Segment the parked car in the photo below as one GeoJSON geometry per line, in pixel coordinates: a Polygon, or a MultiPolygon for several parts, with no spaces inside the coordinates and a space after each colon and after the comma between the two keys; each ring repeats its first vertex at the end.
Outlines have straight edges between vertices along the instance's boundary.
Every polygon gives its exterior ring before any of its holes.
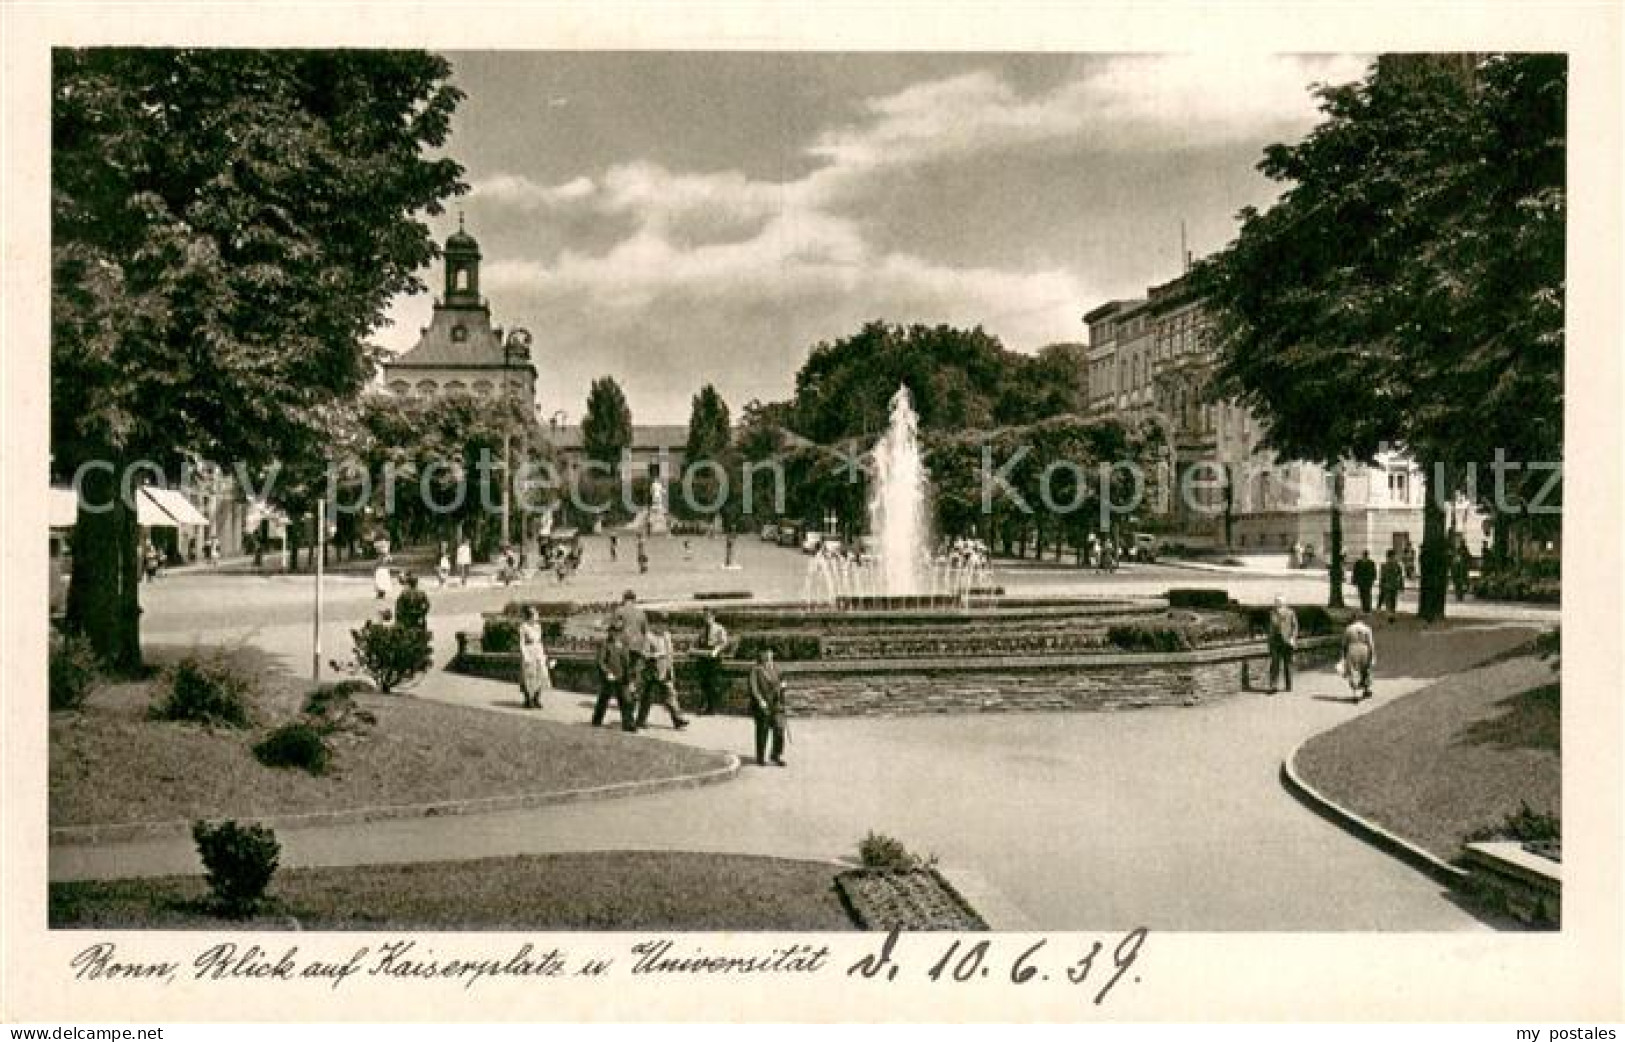
{"type": "Polygon", "coordinates": [[[779,526],[775,523],[769,523],[762,526],[759,533],[760,537],[763,541],[772,543],[777,541],[779,533],[779,526]]]}
{"type": "Polygon", "coordinates": [[[780,523],[777,543],[784,547],[796,547],[800,544],[802,525],[791,523],[780,523]]]}
{"type": "Polygon", "coordinates": [[[812,554],[817,552],[824,538],[823,533],[815,530],[807,530],[801,534],[800,546],[803,553],[812,554]]]}
{"type": "Polygon", "coordinates": [[[1137,533],[1132,536],[1132,541],[1128,549],[1128,553],[1131,559],[1142,562],[1155,562],[1161,550],[1161,538],[1155,535],[1146,533],[1137,533]]]}

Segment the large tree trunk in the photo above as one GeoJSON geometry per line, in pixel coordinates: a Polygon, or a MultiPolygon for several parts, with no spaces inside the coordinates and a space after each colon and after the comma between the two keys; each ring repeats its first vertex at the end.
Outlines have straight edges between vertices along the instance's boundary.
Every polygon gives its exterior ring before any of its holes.
{"type": "Polygon", "coordinates": [[[1344,477],[1342,467],[1338,465],[1334,468],[1330,517],[1330,541],[1328,565],[1329,585],[1328,608],[1344,608],[1344,544],[1342,519],[1344,500],[1344,477]]]}
{"type": "Polygon", "coordinates": [[[109,670],[129,675],[141,671],[138,524],[133,502],[126,503],[119,495],[120,466],[112,475],[96,469],[85,474],[74,534],[72,566],[65,618],[70,631],[85,636],[109,670]],[[86,504],[96,507],[111,503],[110,510],[93,512],[85,509],[86,504]]]}
{"type": "Polygon", "coordinates": [[[1446,514],[1443,502],[1449,491],[1443,487],[1441,469],[1430,461],[1425,464],[1424,482],[1425,496],[1423,508],[1423,541],[1420,554],[1420,576],[1418,616],[1425,621],[1436,621],[1445,618],[1448,589],[1449,552],[1446,530],[1446,514]]]}

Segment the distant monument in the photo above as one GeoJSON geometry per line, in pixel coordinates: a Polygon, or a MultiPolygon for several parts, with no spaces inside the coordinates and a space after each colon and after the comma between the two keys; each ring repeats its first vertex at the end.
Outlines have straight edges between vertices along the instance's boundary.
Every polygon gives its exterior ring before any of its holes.
{"type": "Polygon", "coordinates": [[[650,503],[645,518],[645,531],[649,534],[669,534],[670,528],[665,481],[660,477],[651,478],[650,489],[650,503]]]}

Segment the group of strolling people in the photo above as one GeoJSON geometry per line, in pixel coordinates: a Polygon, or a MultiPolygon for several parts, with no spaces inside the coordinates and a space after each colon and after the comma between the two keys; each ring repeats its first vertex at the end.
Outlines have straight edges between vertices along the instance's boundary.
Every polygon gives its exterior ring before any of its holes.
{"type": "MultiPolygon", "coordinates": [[[[613,701],[622,730],[632,734],[647,727],[654,706],[662,705],[674,730],[684,730],[690,722],[682,711],[676,680],[676,647],[668,624],[652,621],[629,589],[608,619],[606,633],[595,658],[600,685],[591,718],[592,727],[603,726],[613,701]]],[[[783,766],[787,732],[786,686],[769,647],[762,650],[746,681],[755,728],[756,763],[783,766]]],[[[730,636],[708,609],[700,636],[692,648],[700,696],[699,715],[711,715],[722,710],[724,693],[722,658],[730,644],[730,636]]],[[[540,616],[535,606],[526,606],[519,629],[522,698],[525,708],[540,708],[542,695],[552,687],[540,616]]]]}

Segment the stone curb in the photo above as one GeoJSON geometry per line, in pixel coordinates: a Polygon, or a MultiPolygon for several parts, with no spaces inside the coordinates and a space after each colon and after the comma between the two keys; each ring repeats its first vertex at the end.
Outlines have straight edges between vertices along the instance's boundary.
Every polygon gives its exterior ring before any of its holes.
{"type": "Polygon", "coordinates": [[[1415,868],[1442,884],[1454,888],[1467,881],[1469,873],[1446,862],[1415,844],[1331,800],[1308,783],[1298,773],[1294,765],[1298,754],[1310,738],[1296,747],[1282,763],[1280,773],[1283,784],[1294,796],[1325,819],[1415,868]]]}
{"type": "MultiPolygon", "coordinates": [[[[276,829],[330,827],[396,819],[496,813],[564,804],[643,795],[715,784],[734,779],[741,769],[741,760],[734,754],[724,752],[725,765],[710,770],[665,778],[624,782],[586,788],[417,804],[357,808],[337,811],[238,819],[243,824],[261,824],[276,829]]],[[[58,827],[50,829],[49,842],[54,845],[93,845],[190,836],[191,821],[156,822],[58,827]]]]}

